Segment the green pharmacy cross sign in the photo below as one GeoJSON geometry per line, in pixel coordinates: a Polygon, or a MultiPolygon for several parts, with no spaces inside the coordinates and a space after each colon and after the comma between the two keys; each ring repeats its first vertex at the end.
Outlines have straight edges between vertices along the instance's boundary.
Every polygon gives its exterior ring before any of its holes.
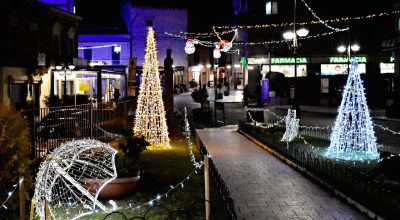
{"type": "Polygon", "coordinates": [[[272,58],[271,61],[272,64],[293,64],[297,63],[298,64],[302,64],[307,63],[307,59],[303,57],[298,57],[296,58],[272,58]]]}
{"type": "Polygon", "coordinates": [[[367,58],[364,56],[355,56],[357,57],[350,57],[352,58],[346,57],[330,57],[330,63],[347,63],[351,62],[353,58],[355,58],[358,63],[365,63],[367,62],[367,58]]]}

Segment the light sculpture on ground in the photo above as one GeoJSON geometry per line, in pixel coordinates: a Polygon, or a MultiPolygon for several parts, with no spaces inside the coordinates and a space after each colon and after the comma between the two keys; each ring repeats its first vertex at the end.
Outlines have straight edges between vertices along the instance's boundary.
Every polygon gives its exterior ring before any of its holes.
{"type": "Polygon", "coordinates": [[[97,200],[98,194],[104,186],[117,177],[115,162],[115,155],[117,151],[108,145],[96,140],[91,140],[78,140],[65,143],[48,155],[45,160],[41,164],[36,179],[34,194],[34,200],[36,204],[36,212],[41,219],[45,219],[46,200],[48,202],[49,212],[52,219],[75,219],[95,212],[96,207],[104,211],[110,211],[102,203],[97,200]],[[95,179],[102,180],[97,183],[84,182],[89,179],[95,179]]]}
{"type": "Polygon", "coordinates": [[[145,61],[143,67],[142,81],[140,87],[133,131],[136,136],[144,136],[146,140],[150,143],[150,149],[166,149],[170,148],[168,133],[168,129],[166,121],[164,106],[162,98],[162,92],[159,73],[155,38],[154,35],[154,31],[150,26],[147,38],[145,61]]]}
{"type": "Polygon", "coordinates": [[[346,84],[344,88],[343,97],[338,111],[338,115],[334,124],[333,131],[331,135],[331,142],[326,155],[331,158],[347,160],[366,160],[377,159],[379,156],[377,149],[376,139],[373,128],[373,123],[371,119],[364,91],[364,87],[358,69],[358,64],[356,59],[352,59],[352,63],[346,84]]]}
{"type": "Polygon", "coordinates": [[[290,142],[297,136],[299,127],[299,119],[296,119],[296,110],[294,110],[288,109],[288,113],[286,117],[285,118],[285,123],[286,129],[284,134],[281,140],[282,141],[286,142],[290,142]]]}

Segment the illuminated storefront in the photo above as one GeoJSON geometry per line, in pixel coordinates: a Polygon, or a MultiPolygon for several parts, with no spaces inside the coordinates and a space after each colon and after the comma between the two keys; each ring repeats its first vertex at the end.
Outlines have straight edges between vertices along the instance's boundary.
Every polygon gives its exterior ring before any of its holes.
{"type": "MultiPolygon", "coordinates": [[[[98,88],[98,71],[77,70],[66,76],[66,82],[64,74],[62,76],[56,71],[54,71],[54,94],[61,98],[64,94],[63,93],[64,84],[66,83],[66,96],[75,96],[75,104],[77,102],[76,97],[84,97],[88,100],[97,100],[98,88]]],[[[120,91],[120,98],[125,97],[126,83],[125,75],[119,72],[103,71],[101,73],[101,86],[102,102],[108,102],[112,100],[116,88],[120,91]]]]}

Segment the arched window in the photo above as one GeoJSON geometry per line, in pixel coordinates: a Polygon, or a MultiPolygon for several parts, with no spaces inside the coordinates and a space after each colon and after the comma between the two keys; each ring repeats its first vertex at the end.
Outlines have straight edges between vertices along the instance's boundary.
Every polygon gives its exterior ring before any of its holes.
{"type": "Polygon", "coordinates": [[[75,39],[76,33],[75,28],[71,27],[68,30],[68,34],[67,51],[68,57],[73,58],[71,57],[75,56],[75,39]]]}
{"type": "Polygon", "coordinates": [[[56,56],[60,56],[60,39],[62,27],[61,24],[57,23],[54,23],[52,28],[53,42],[53,54],[56,56]]]}

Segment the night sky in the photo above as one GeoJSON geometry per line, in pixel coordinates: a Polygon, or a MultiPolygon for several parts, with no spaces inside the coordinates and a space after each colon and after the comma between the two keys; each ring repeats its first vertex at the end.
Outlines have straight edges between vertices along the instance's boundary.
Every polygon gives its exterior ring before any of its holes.
{"type": "MultiPolygon", "coordinates": [[[[211,24],[229,24],[231,21],[233,10],[229,0],[144,0],[132,0],[134,2],[146,5],[177,6],[188,7],[188,20],[192,25],[193,30],[209,29],[211,24]]],[[[400,3],[400,0],[337,0],[333,1],[313,0],[306,0],[310,7],[314,9],[317,14],[324,19],[352,15],[364,15],[368,13],[378,12],[386,10],[390,10],[389,3],[400,3]]],[[[99,23],[105,26],[112,25],[118,20],[120,4],[123,0],[98,0],[94,1],[82,0],[75,0],[77,14],[84,18],[82,25],[90,25],[99,23]]],[[[312,17],[301,1],[297,0],[298,20],[304,19],[307,20],[312,17]]],[[[293,0],[281,0],[278,4],[293,4],[293,0]]],[[[251,1],[261,1],[259,0],[248,0],[251,1]]],[[[258,23],[255,19],[254,23],[258,23]]]]}

